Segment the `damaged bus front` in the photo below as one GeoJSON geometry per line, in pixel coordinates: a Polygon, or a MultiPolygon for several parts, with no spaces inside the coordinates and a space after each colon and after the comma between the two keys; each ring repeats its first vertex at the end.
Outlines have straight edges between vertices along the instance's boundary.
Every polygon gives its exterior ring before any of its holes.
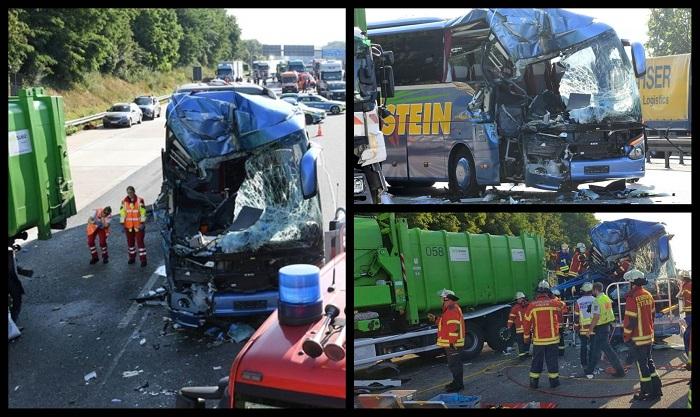
{"type": "Polygon", "coordinates": [[[451,191],[476,196],[485,186],[511,182],[551,190],[574,188],[577,184],[619,178],[641,178],[644,174],[645,135],[641,119],[641,108],[636,79],[645,73],[644,51],[641,44],[620,40],[612,28],[591,18],[558,9],[476,9],[462,17],[446,21],[378,28],[369,31],[371,38],[394,50],[397,93],[388,107],[395,115],[385,126],[383,133],[389,137],[385,175],[390,182],[418,182],[449,181],[451,191]],[[413,38],[420,54],[400,53],[413,38]],[[631,46],[631,61],[623,46],[631,46]],[[434,53],[436,49],[444,51],[441,56],[434,53]]]}
{"type": "Polygon", "coordinates": [[[323,265],[323,226],[317,186],[316,161],[321,149],[312,146],[304,129],[304,115],[300,110],[265,95],[249,95],[231,91],[203,91],[174,94],[167,111],[166,146],[162,153],[163,186],[154,211],[160,225],[168,286],[168,306],[175,320],[183,326],[200,327],[209,318],[269,313],[277,308],[278,269],[285,265],[299,263],[323,265]]]}

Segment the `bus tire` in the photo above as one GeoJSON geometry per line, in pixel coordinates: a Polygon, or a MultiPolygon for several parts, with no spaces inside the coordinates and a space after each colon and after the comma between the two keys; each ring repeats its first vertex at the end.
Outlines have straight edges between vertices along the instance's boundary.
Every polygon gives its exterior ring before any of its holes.
{"type": "Polygon", "coordinates": [[[497,352],[505,351],[507,347],[512,345],[513,339],[509,330],[507,327],[507,323],[509,311],[504,309],[495,313],[489,317],[486,332],[486,339],[487,343],[491,349],[497,352]]]}
{"type": "Polygon", "coordinates": [[[484,342],[484,333],[480,325],[475,322],[468,322],[466,325],[467,331],[465,337],[465,343],[461,355],[463,361],[470,360],[479,355],[483,348],[484,342]]]}
{"type": "Polygon", "coordinates": [[[469,197],[478,197],[480,187],[478,185],[476,181],[476,173],[473,161],[469,153],[466,149],[460,147],[453,151],[448,164],[449,188],[451,192],[469,197]]]}

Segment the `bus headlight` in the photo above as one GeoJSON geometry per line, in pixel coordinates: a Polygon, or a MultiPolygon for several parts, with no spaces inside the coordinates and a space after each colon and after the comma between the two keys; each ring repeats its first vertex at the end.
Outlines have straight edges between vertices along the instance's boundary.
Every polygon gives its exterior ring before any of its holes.
{"type": "Polygon", "coordinates": [[[628,155],[630,159],[636,160],[644,157],[644,153],[641,147],[639,146],[635,146],[629,153],[628,155]]]}

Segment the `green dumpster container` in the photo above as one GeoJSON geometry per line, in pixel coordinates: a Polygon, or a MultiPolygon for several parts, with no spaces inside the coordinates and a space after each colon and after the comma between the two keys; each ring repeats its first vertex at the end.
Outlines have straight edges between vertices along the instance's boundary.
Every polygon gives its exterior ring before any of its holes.
{"type": "Polygon", "coordinates": [[[66,142],[62,96],[45,96],[43,88],[20,89],[18,96],[9,96],[8,102],[8,235],[10,239],[26,230],[37,227],[39,240],[50,239],[52,229],[62,229],[66,227],[67,219],[76,213],[66,142]]]}

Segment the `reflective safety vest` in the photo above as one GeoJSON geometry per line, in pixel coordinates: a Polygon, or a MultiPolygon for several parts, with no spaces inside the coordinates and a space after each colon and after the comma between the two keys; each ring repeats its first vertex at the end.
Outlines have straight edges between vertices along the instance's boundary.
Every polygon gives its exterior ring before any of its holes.
{"type": "Polygon", "coordinates": [[[532,333],[533,345],[546,345],[559,343],[559,320],[561,307],[558,301],[550,298],[545,294],[539,294],[535,299],[529,303],[525,311],[523,326],[524,326],[524,339],[527,344],[532,333]]]}
{"type": "Polygon", "coordinates": [[[465,336],[466,329],[462,312],[458,304],[451,304],[448,306],[443,308],[443,313],[438,319],[438,324],[437,345],[443,347],[448,347],[453,344],[456,347],[463,347],[464,345],[465,336]]]}
{"type": "Polygon", "coordinates": [[[132,202],[128,196],[122,201],[120,212],[120,222],[124,224],[125,229],[131,231],[132,229],[137,230],[141,229],[141,225],[146,222],[146,212],[144,200],[137,196],[136,201],[132,202]]]}
{"type": "Polygon", "coordinates": [[[523,322],[524,313],[527,306],[527,304],[523,305],[519,303],[514,304],[510,311],[509,318],[507,323],[507,327],[510,328],[515,325],[516,333],[519,334],[524,333],[523,322]]]}
{"type": "Polygon", "coordinates": [[[653,343],[654,337],[654,324],[655,304],[653,296],[645,289],[641,287],[635,286],[626,297],[625,313],[623,323],[623,337],[625,342],[632,340],[638,346],[647,345],[653,343]]]}
{"type": "Polygon", "coordinates": [[[571,258],[571,254],[567,252],[559,251],[558,254],[558,266],[557,270],[556,275],[561,276],[567,276],[570,268],[571,258]]]}
{"type": "Polygon", "coordinates": [[[683,305],[682,312],[691,313],[691,308],[692,300],[691,293],[692,295],[691,286],[692,282],[684,282],[682,286],[680,297],[683,301],[683,305]]]}
{"type": "Polygon", "coordinates": [[[592,304],[596,302],[594,297],[591,295],[584,295],[578,299],[574,305],[574,327],[575,331],[579,331],[581,336],[587,336],[590,332],[590,325],[592,321],[592,304]]]}
{"type": "Polygon", "coordinates": [[[597,324],[598,326],[608,324],[614,322],[615,318],[614,313],[612,307],[612,300],[604,293],[600,293],[595,299],[596,302],[593,304],[592,309],[593,314],[599,314],[599,318],[597,324]]]}
{"type": "Polygon", "coordinates": [[[111,215],[103,216],[103,208],[95,209],[95,214],[89,217],[87,225],[87,235],[89,236],[95,233],[99,229],[105,229],[108,234],[111,219],[111,215]]]}

